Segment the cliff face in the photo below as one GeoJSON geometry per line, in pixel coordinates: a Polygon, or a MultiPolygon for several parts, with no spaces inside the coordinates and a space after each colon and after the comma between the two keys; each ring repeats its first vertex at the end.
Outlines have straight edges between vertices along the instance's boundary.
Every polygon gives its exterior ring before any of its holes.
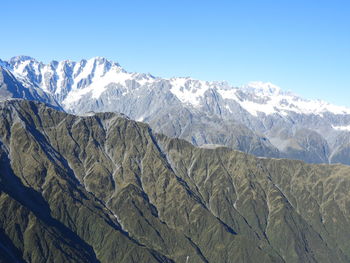
{"type": "Polygon", "coordinates": [[[34,102],[13,100],[0,102],[0,260],[67,262],[251,262],[348,262],[350,257],[350,243],[347,238],[350,233],[349,201],[350,167],[338,165],[308,165],[300,161],[261,159],[223,147],[211,149],[197,148],[185,141],[153,133],[148,125],[130,120],[120,115],[111,113],[100,113],[85,117],[70,115],[34,102]]]}
{"type": "Polygon", "coordinates": [[[213,144],[222,145],[260,157],[285,158],[302,160],[308,163],[337,163],[350,164],[350,109],[318,100],[309,100],[282,89],[272,83],[252,82],[240,87],[235,87],[223,82],[211,82],[189,78],[176,77],[169,79],[157,77],[147,74],[128,72],[117,63],[101,57],[78,61],[55,61],[45,64],[27,56],[19,56],[6,61],[0,61],[0,99],[19,98],[47,103],[63,111],[75,114],[85,114],[89,112],[119,112],[127,115],[134,119],[148,123],[153,130],[171,137],[184,139],[197,146],[205,146],[213,144]]]}

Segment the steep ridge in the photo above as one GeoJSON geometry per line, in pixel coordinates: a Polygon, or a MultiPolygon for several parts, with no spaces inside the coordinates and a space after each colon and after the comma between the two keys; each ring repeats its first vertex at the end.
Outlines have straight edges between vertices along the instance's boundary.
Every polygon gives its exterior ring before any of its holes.
{"type": "Polygon", "coordinates": [[[168,135],[183,138],[197,145],[210,144],[224,144],[235,149],[261,156],[270,156],[275,157],[279,155],[278,150],[270,143],[266,137],[257,134],[249,129],[244,125],[233,120],[225,121],[214,114],[208,114],[183,103],[171,90],[172,80],[157,78],[149,74],[130,73],[125,71],[118,63],[110,62],[104,58],[98,57],[88,60],[83,60],[79,62],[67,61],[54,61],[46,65],[29,57],[22,56],[13,58],[8,62],[2,62],[24,81],[23,85],[27,87],[36,87],[52,95],[68,113],[83,114],[90,111],[103,112],[108,111],[125,113],[133,119],[147,121],[158,131],[168,135]],[[188,114],[180,115],[180,113],[186,112],[188,114]],[[220,136],[217,135],[220,130],[220,136]],[[190,119],[186,118],[190,115],[190,119]]]}
{"type": "MultiPolygon", "coordinates": [[[[87,192],[74,175],[67,162],[60,153],[53,148],[48,139],[40,128],[43,121],[38,114],[39,107],[35,103],[24,101],[5,101],[1,106],[1,157],[1,220],[2,238],[10,239],[21,259],[30,262],[34,261],[71,262],[95,262],[99,261],[106,262],[114,261],[123,262],[136,262],[142,259],[151,262],[172,262],[170,260],[153,250],[148,249],[129,237],[109,211],[92,193],[87,192]]],[[[41,108],[46,108],[43,104],[41,108]]]]}
{"type": "Polygon", "coordinates": [[[43,91],[42,89],[31,86],[25,87],[22,82],[17,79],[11,72],[8,68],[0,66],[0,100],[15,98],[19,99],[34,100],[46,103],[52,107],[59,110],[63,110],[57,101],[49,94],[43,91]]]}
{"type": "Polygon", "coordinates": [[[179,137],[199,146],[209,144],[219,144],[259,156],[299,159],[312,163],[326,163],[339,162],[350,165],[350,109],[315,100],[307,100],[288,92],[283,91],[278,87],[270,83],[254,82],[239,88],[231,86],[224,82],[212,82],[197,80],[190,78],[175,78],[167,79],[155,77],[149,74],[131,73],[124,70],[119,64],[100,57],[78,61],[53,61],[47,65],[29,57],[20,56],[12,58],[9,62],[0,61],[0,66],[8,68],[26,88],[34,87],[43,91],[51,96],[69,113],[82,114],[92,111],[99,112],[122,112],[133,119],[149,123],[154,130],[172,137],[179,137]]]}
{"type": "Polygon", "coordinates": [[[114,113],[99,113],[88,116],[75,116],[54,110],[42,104],[28,101],[11,100],[0,103],[1,180],[0,185],[1,215],[0,248],[7,252],[6,257],[18,256],[20,260],[30,261],[34,258],[41,260],[51,257],[55,260],[74,261],[78,258],[87,258],[91,261],[146,262],[347,262],[350,257],[350,244],[347,239],[350,225],[347,219],[349,198],[348,190],[350,167],[338,165],[308,165],[298,161],[270,159],[261,159],[222,147],[211,149],[197,148],[185,141],[153,133],[149,126],[114,113]],[[16,210],[16,224],[12,221],[16,210]],[[11,240],[3,244],[2,240],[11,240]]]}

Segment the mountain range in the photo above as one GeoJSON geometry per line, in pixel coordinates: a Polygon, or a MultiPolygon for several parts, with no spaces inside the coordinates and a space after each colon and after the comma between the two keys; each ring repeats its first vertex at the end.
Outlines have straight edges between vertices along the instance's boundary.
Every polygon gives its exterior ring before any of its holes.
{"type": "Polygon", "coordinates": [[[334,105],[318,100],[307,100],[289,92],[284,91],[271,83],[253,82],[241,87],[234,87],[225,82],[211,82],[179,77],[167,79],[154,76],[150,74],[132,73],[126,71],[119,64],[100,57],[78,61],[55,61],[45,64],[27,56],[19,56],[6,61],[0,61],[0,98],[22,98],[44,102],[68,113],[82,115],[94,112],[117,112],[125,114],[134,120],[146,122],[157,132],[172,137],[182,138],[197,146],[213,148],[222,145],[258,156],[298,159],[311,163],[337,163],[350,164],[350,109],[334,105]]]}
{"type": "Polygon", "coordinates": [[[197,148],[185,140],[169,137],[155,132],[145,123],[134,121],[122,114],[114,113],[91,113],[80,116],[69,114],[42,103],[20,99],[7,99],[0,103],[0,262],[224,262],[350,262],[350,194],[350,167],[345,165],[308,164],[295,160],[256,157],[224,147],[197,148]]]}

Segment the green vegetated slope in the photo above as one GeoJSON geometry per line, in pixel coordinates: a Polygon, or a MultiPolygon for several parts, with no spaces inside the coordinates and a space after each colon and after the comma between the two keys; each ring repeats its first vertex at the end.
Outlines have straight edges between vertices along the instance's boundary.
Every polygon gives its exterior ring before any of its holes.
{"type": "Polygon", "coordinates": [[[69,115],[52,109],[42,104],[26,101],[13,100],[0,103],[0,261],[57,262],[350,262],[350,242],[349,201],[350,167],[338,165],[308,165],[298,161],[256,158],[252,156],[225,148],[207,149],[197,148],[185,141],[156,134],[145,124],[133,121],[114,113],[103,113],[85,117],[69,115]]]}

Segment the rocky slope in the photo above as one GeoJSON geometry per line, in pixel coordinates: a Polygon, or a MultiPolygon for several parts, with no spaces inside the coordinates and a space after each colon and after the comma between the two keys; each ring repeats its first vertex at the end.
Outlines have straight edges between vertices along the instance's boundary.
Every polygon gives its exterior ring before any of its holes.
{"type": "Polygon", "coordinates": [[[0,96],[1,100],[7,99],[18,98],[22,99],[39,101],[48,104],[52,107],[59,110],[63,110],[59,103],[50,94],[43,91],[43,90],[32,85],[24,86],[24,80],[21,81],[21,78],[17,77],[17,79],[8,68],[0,66],[0,96]]]}
{"type": "Polygon", "coordinates": [[[0,65],[10,70],[25,87],[39,89],[54,98],[64,110],[70,113],[81,114],[92,111],[99,112],[111,111],[124,113],[133,119],[149,123],[154,130],[172,137],[183,138],[195,145],[218,144],[226,146],[259,156],[299,159],[313,163],[321,163],[338,162],[350,164],[350,109],[333,105],[320,101],[305,100],[270,83],[255,82],[240,88],[233,87],[223,82],[209,82],[185,78],[162,79],[149,74],[131,73],[126,71],[118,64],[99,57],[78,62],[68,61],[54,61],[49,64],[42,64],[31,57],[15,57],[8,62],[0,61],[0,65]]]}
{"type": "Polygon", "coordinates": [[[86,116],[76,116],[57,111],[42,104],[23,100],[9,100],[0,103],[0,217],[0,260],[67,262],[206,262],[348,262],[350,258],[350,243],[349,201],[350,167],[338,165],[309,165],[299,161],[258,158],[222,147],[211,149],[197,148],[183,140],[170,138],[153,132],[147,125],[113,113],[99,113],[86,116]]]}

